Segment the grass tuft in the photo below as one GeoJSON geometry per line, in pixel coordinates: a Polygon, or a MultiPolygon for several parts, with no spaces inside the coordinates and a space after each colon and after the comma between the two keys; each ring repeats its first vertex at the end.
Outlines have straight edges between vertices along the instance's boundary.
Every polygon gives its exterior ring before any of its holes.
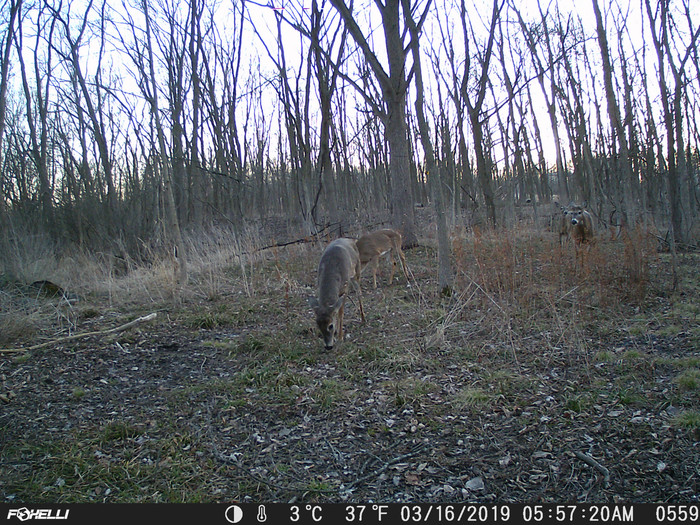
{"type": "Polygon", "coordinates": [[[692,368],[683,371],[675,380],[678,385],[682,390],[691,391],[696,391],[700,390],[700,369],[692,368]]]}

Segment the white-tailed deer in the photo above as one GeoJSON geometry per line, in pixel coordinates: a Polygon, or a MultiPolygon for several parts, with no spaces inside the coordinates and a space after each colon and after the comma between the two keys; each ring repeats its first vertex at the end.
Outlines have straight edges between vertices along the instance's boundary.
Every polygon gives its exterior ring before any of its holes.
{"type": "Polygon", "coordinates": [[[330,243],[323,252],[318,267],[318,298],[312,297],[308,299],[309,303],[316,315],[316,322],[320,330],[327,350],[332,349],[337,335],[338,340],[343,340],[343,315],[348,283],[352,281],[357,290],[362,321],[365,322],[359,283],[361,272],[360,256],[355,240],[347,238],[339,238],[330,243]]]}
{"type": "Polygon", "coordinates": [[[402,240],[401,234],[394,230],[390,229],[383,229],[363,235],[357,240],[357,247],[359,251],[361,264],[363,269],[372,264],[373,268],[373,276],[374,288],[377,289],[377,272],[380,258],[384,255],[388,253],[392,264],[389,282],[392,283],[396,265],[396,258],[398,258],[407,281],[409,277],[404,255],[401,248],[402,240]]]}
{"type": "Polygon", "coordinates": [[[594,235],[592,215],[585,209],[585,204],[582,206],[571,204],[568,208],[568,217],[570,221],[570,229],[569,233],[574,242],[576,253],[578,253],[584,243],[590,248],[594,235]]]}
{"type": "Polygon", "coordinates": [[[559,236],[560,246],[564,246],[564,244],[568,242],[570,238],[571,222],[568,208],[562,206],[561,209],[562,214],[561,214],[559,222],[559,236]]]}

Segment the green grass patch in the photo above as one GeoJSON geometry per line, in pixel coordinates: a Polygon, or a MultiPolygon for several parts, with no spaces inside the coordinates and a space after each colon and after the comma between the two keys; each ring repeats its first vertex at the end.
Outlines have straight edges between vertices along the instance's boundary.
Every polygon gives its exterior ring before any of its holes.
{"type": "Polygon", "coordinates": [[[86,391],[83,388],[77,387],[72,390],[72,395],[73,399],[77,401],[82,399],[86,395],[86,391]]]}
{"type": "Polygon", "coordinates": [[[235,323],[231,315],[217,312],[205,312],[191,316],[184,321],[185,326],[192,329],[199,330],[210,330],[222,327],[234,325],[235,323]]]}
{"type": "Polygon", "coordinates": [[[681,413],[674,417],[672,421],[677,426],[682,428],[691,429],[695,430],[700,429],[700,411],[696,410],[689,410],[681,413]]]}
{"type": "Polygon", "coordinates": [[[400,407],[418,402],[424,402],[427,395],[437,391],[441,388],[434,383],[409,377],[393,383],[391,389],[394,396],[394,401],[397,407],[400,407]]]}
{"type": "Polygon", "coordinates": [[[104,427],[102,436],[105,441],[109,441],[122,440],[138,436],[142,432],[134,426],[124,422],[118,421],[114,421],[109,423],[104,427]]]}
{"type": "Polygon", "coordinates": [[[626,406],[634,406],[643,403],[644,398],[632,389],[624,388],[619,391],[617,398],[620,404],[626,406]]]}
{"type": "Polygon", "coordinates": [[[490,406],[494,401],[493,395],[479,388],[470,387],[462,389],[453,396],[452,403],[456,408],[473,408],[490,406]]]}
{"type": "Polygon", "coordinates": [[[328,409],[338,405],[344,404],[347,399],[346,393],[347,385],[339,381],[331,379],[328,379],[321,381],[320,385],[314,392],[314,397],[321,407],[325,409],[328,409]]]}
{"type": "Polygon", "coordinates": [[[489,374],[485,379],[487,383],[493,385],[496,392],[506,398],[511,400],[518,399],[531,388],[532,382],[530,378],[521,375],[514,371],[503,369],[489,374]]]}
{"type": "Polygon", "coordinates": [[[675,381],[682,390],[691,391],[696,391],[700,389],[700,369],[692,368],[684,371],[678,376],[676,377],[675,381]]]}
{"type": "Polygon", "coordinates": [[[674,337],[683,332],[684,331],[682,327],[675,324],[668,324],[658,329],[656,333],[662,337],[674,337]]]}
{"type": "Polygon", "coordinates": [[[235,353],[244,353],[255,354],[266,350],[268,343],[265,339],[254,335],[249,335],[244,338],[235,348],[235,353]]]}
{"type": "Polygon", "coordinates": [[[648,328],[646,324],[647,323],[638,323],[630,326],[628,330],[630,335],[633,336],[639,336],[643,335],[647,332],[648,328]]]}
{"type": "Polygon", "coordinates": [[[640,351],[633,349],[624,352],[621,357],[623,361],[625,361],[630,362],[639,360],[643,355],[640,351]]]}
{"type": "Polygon", "coordinates": [[[111,423],[97,435],[86,433],[65,440],[47,441],[35,446],[26,443],[17,445],[14,455],[23,458],[23,464],[30,467],[26,478],[6,477],[3,489],[17,500],[39,503],[134,502],[189,502],[194,503],[212,501],[212,488],[211,471],[202,468],[201,460],[195,453],[192,440],[174,432],[163,439],[150,441],[147,446],[141,446],[131,441],[119,441],[126,435],[132,435],[135,429],[123,423],[111,423]]]}
{"type": "Polygon", "coordinates": [[[598,363],[608,363],[613,361],[614,359],[614,355],[611,351],[603,350],[605,351],[600,351],[595,354],[594,357],[594,361],[598,363]]]}
{"type": "Polygon", "coordinates": [[[16,364],[17,365],[29,362],[31,360],[31,356],[30,352],[24,352],[17,355],[18,356],[12,358],[12,363],[16,364]]]}
{"type": "Polygon", "coordinates": [[[568,411],[576,413],[580,413],[585,411],[590,405],[590,400],[588,396],[584,394],[580,395],[570,395],[565,398],[563,407],[565,411],[568,411]]]}
{"type": "Polygon", "coordinates": [[[676,367],[680,369],[696,368],[700,368],[700,357],[696,356],[691,356],[682,358],[666,357],[656,357],[653,362],[658,366],[667,366],[676,367]]]}

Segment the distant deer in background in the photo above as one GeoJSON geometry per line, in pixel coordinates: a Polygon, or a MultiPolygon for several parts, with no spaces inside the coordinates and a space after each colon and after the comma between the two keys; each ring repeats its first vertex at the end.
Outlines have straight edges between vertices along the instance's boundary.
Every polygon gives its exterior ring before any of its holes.
{"type": "Polygon", "coordinates": [[[568,208],[561,206],[561,211],[562,213],[559,220],[559,238],[560,246],[562,246],[569,241],[570,237],[571,221],[568,208]]]}
{"type": "Polygon", "coordinates": [[[357,247],[359,251],[361,264],[363,269],[372,264],[373,268],[373,277],[374,289],[377,289],[377,272],[380,258],[388,253],[392,263],[389,283],[393,282],[393,278],[396,266],[396,259],[398,258],[403,272],[407,280],[409,279],[405,257],[401,248],[402,241],[402,237],[400,233],[391,229],[381,229],[361,236],[357,241],[357,247]]]}
{"type": "Polygon", "coordinates": [[[320,330],[327,350],[332,350],[337,335],[338,340],[343,340],[343,315],[348,283],[352,281],[358,292],[360,310],[362,322],[365,322],[359,281],[361,273],[360,255],[355,240],[347,238],[339,238],[330,243],[324,251],[319,262],[318,271],[318,298],[312,297],[308,299],[309,303],[316,315],[316,322],[320,330]]]}
{"type": "Polygon", "coordinates": [[[568,208],[568,217],[570,221],[570,226],[569,235],[573,240],[577,255],[583,244],[586,244],[589,249],[594,237],[593,222],[592,216],[585,208],[586,203],[580,206],[571,203],[568,208]]]}
{"type": "Polygon", "coordinates": [[[581,205],[570,202],[568,206],[560,206],[562,214],[559,219],[559,234],[560,246],[565,246],[563,245],[573,238],[576,254],[580,249],[582,244],[590,245],[593,240],[594,233],[592,216],[586,209],[586,202],[581,205]]]}

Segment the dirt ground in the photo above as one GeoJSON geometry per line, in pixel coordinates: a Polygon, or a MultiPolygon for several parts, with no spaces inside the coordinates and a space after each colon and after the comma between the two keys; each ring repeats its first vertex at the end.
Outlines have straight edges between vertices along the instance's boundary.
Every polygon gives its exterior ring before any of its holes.
{"type": "MultiPolygon", "coordinates": [[[[314,293],[315,271],[307,271],[317,254],[308,247],[260,261],[249,276],[240,275],[235,265],[226,270],[231,280],[214,294],[189,294],[176,303],[154,301],[110,306],[99,293],[82,299],[74,334],[108,329],[155,311],[155,320],[115,334],[94,335],[32,351],[0,355],[0,496],[4,502],[300,502],[697,502],[700,498],[700,404],[699,257],[691,254],[680,258],[683,292],[670,290],[670,255],[653,256],[643,300],[610,300],[613,285],[570,271],[568,262],[542,256],[536,247],[513,245],[519,261],[506,277],[517,283],[511,286],[477,260],[457,258],[456,292],[450,299],[435,295],[435,251],[425,246],[406,252],[412,274],[410,283],[400,274],[388,285],[386,269],[376,291],[366,273],[362,285],[367,324],[361,325],[354,298],[346,310],[347,339],[329,352],[322,347],[306,297],[314,293]],[[568,275],[553,286],[537,275],[568,275]]],[[[42,334],[16,343],[24,346],[49,339],[42,334]]],[[[616,264],[614,253],[605,264],[616,264]]]]}

